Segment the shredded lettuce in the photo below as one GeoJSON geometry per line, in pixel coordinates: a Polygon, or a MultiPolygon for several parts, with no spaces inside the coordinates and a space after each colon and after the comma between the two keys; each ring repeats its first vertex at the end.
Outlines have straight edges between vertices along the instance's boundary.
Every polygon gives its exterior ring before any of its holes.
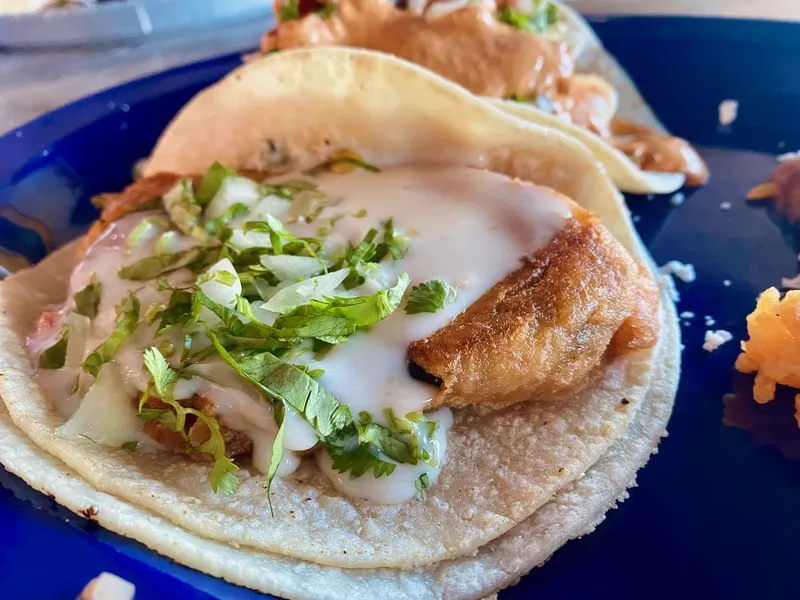
{"type": "Polygon", "coordinates": [[[119,269],[118,275],[121,279],[137,281],[144,281],[151,280],[184,268],[196,269],[204,265],[215,255],[207,249],[194,247],[185,251],[169,254],[160,254],[147,257],[132,264],[119,269]]]}

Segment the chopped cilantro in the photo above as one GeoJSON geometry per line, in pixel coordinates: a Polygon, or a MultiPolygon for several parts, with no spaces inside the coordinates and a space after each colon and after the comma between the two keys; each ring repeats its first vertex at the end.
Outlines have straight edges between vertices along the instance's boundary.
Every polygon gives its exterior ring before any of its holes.
{"type": "Polygon", "coordinates": [[[199,205],[204,206],[208,205],[217,193],[227,177],[232,176],[236,176],[237,172],[232,168],[224,165],[216,161],[208,170],[204,176],[198,188],[196,195],[196,200],[199,205]]]}
{"type": "Polygon", "coordinates": [[[127,451],[132,453],[135,452],[139,445],[139,441],[129,441],[122,444],[121,448],[127,451]]]}
{"type": "Polygon", "coordinates": [[[140,281],[155,279],[169,273],[185,268],[195,270],[209,263],[215,254],[204,248],[192,248],[185,251],[169,254],[154,255],[140,260],[132,264],[119,269],[118,276],[122,279],[140,281]]]}
{"type": "Polygon", "coordinates": [[[39,368],[46,369],[59,369],[63,367],[65,363],[69,334],[68,329],[64,328],[60,339],[54,344],[42,352],[39,357],[38,364],[39,368]]]}
{"type": "Polygon", "coordinates": [[[103,363],[112,360],[124,342],[131,336],[138,326],[140,310],[140,302],[135,293],[131,291],[120,303],[116,308],[117,317],[111,335],[91,353],[86,358],[82,365],[82,369],[96,378],[103,363]]]}
{"type": "Polygon", "coordinates": [[[335,170],[337,166],[348,165],[362,169],[370,172],[377,173],[381,172],[379,168],[364,161],[353,153],[344,152],[340,155],[336,156],[313,167],[304,172],[308,176],[316,176],[326,172],[335,170]]]}
{"type": "Polygon", "coordinates": [[[154,393],[160,400],[171,407],[175,413],[164,411],[151,417],[169,425],[175,431],[181,433],[189,443],[184,430],[187,415],[192,415],[205,424],[211,436],[204,443],[197,447],[190,446],[192,450],[211,454],[215,462],[208,476],[214,493],[220,491],[224,494],[231,494],[235,492],[239,482],[233,474],[239,468],[225,454],[225,442],[217,419],[193,408],[184,407],[174,399],[172,389],[179,376],[168,364],[163,356],[156,348],[152,347],[144,351],[144,364],[152,377],[151,384],[140,401],[139,412],[143,415],[143,406],[150,392],[154,393]]]}
{"type": "Polygon", "coordinates": [[[406,314],[433,313],[456,300],[456,290],[446,282],[437,279],[429,281],[413,287],[405,307],[406,314]]]}
{"type": "Polygon", "coordinates": [[[88,285],[74,295],[75,308],[75,312],[88,318],[93,319],[97,316],[102,293],[102,284],[94,273],[88,285]]]}

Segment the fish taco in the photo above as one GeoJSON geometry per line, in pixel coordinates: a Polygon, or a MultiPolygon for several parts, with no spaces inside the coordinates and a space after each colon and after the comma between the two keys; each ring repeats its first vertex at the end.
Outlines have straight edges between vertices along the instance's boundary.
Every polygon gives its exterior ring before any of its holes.
{"type": "Polygon", "coordinates": [[[352,46],[389,53],[424,66],[482,96],[519,118],[559,130],[582,141],[605,166],[615,184],[624,191],[635,193],[668,193],[686,185],[700,186],[708,179],[708,170],[700,154],[685,140],[669,135],[647,106],[626,73],[604,49],[586,21],[566,5],[546,0],[414,0],[406,3],[387,0],[275,0],[276,25],[261,38],[261,53],[272,53],[291,48],[336,45],[352,46]]]}
{"type": "Polygon", "coordinates": [[[0,415],[0,460],[11,470],[73,510],[90,501],[101,523],[191,566],[254,588],[292,598],[333,597],[348,588],[350,597],[481,597],[510,584],[571,538],[591,530],[629,485],[664,431],[677,384],[679,339],[672,306],[656,285],[651,261],[626,218],[619,195],[586,147],[557,131],[517,120],[425,69],[383,54],[340,48],[288,51],[247,64],[194,98],[164,131],[137,182],[98,199],[102,215],[83,239],[0,284],[3,333],[0,388],[7,412],[0,415]]]}

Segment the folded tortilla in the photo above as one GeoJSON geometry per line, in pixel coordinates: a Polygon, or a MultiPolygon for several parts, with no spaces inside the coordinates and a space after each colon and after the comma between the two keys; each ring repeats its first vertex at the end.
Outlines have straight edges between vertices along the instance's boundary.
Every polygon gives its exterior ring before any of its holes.
{"type": "MultiPolygon", "coordinates": [[[[664,298],[661,303],[661,340],[655,348],[626,355],[609,366],[601,383],[572,399],[555,403],[527,403],[503,411],[461,410],[449,435],[449,457],[438,481],[425,497],[397,506],[380,506],[343,496],[309,464],[302,467],[298,478],[273,481],[274,517],[270,517],[262,477],[245,467],[240,472],[239,491],[232,497],[214,496],[206,482],[207,466],[187,462],[183,456],[124,451],[55,435],[63,420],[41,393],[25,350],[25,339],[42,310],[63,299],[74,255],[64,252],[0,284],[0,391],[13,424],[0,419],[0,440],[18,440],[22,431],[35,446],[0,443],[0,460],[36,487],[47,489],[72,510],[86,509],[87,500],[98,508],[100,522],[180,561],[241,584],[293,598],[332,597],[347,588],[349,597],[369,596],[385,588],[387,597],[480,597],[509,583],[537,564],[568,539],[591,529],[629,484],[662,433],[674,395],[677,380],[678,330],[672,305],[664,298]],[[80,476],[66,481],[53,475],[68,467],[80,476]],[[595,480],[585,473],[604,460],[595,480]],[[26,449],[39,459],[19,460],[26,449]],[[521,538],[532,544],[520,551],[521,538]]],[[[423,69],[385,55],[339,48],[285,52],[247,65],[194,98],[166,129],[144,171],[199,173],[218,160],[237,168],[266,168],[276,152],[299,167],[314,164],[338,148],[352,148],[372,164],[445,163],[479,167],[553,188],[600,215],[609,229],[643,264],[652,265],[630,224],[618,193],[585,147],[555,130],[523,123],[423,69]]]]}

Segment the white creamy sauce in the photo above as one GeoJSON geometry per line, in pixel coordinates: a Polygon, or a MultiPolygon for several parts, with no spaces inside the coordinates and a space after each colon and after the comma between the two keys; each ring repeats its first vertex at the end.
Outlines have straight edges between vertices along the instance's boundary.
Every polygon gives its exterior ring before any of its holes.
{"type": "Polygon", "coordinates": [[[377,416],[385,408],[392,408],[397,416],[423,410],[437,389],[412,379],[407,373],[406,352],[410,342],[427,337],[447,324],[498,282],[521,265],[520,258],[545,246],[563,225],[570,212],[568,206],[553,192],[481,170],[459,167],[417,168],[392,168],[379,174],[359,171],[346,175],[328,175],[320,178],[320,188],[327,194],[344,198],[337,206],[323,211],[321,217],[368,209],[366,218],[346,218],[337,222],[331,237],[341,236],[351,243],[359,243],[369,229],[392,217],[396,231],[410,236],[408,251],[402,260],[382,263],[393,285],[399,273],[409,273],[413,285],[440,278],[457,289],[456,301],[436,312],[408,315],[401,307],[366,333],[355,334],[345,343],[334,347],[318,365],[326,371],[319,381],[329,392],[350,406],[354,415],[363,410],[377,416]]]}
{"type": "MultiPolygon", "coordinates": [[[[409,273],[412,286],[440,278],[457,289],[456,300],[435,313],[407,315],[401,307],[380,323],[336,346],[312,367],[325,369],[319,383],[357,416],[365,410],[378,422],[385,423],[384,410],[391,407],[397,417],[426,410],[437,388],[414,380],[408,374],[406,359],[408,345],[441,329],[499,281],[522,265],[520,259],[544,247],[564,224],[571,210],[555,192],[478,169],[442,166],[389,168],[378,174],[357,170],[345,175],[326,174],[316,179],[320,191],[332,200],[313,222],[285,223],[298,236],[318,237],[318,228],[325,225],[330,231],[324,240],[326,250],[360,242],[372,226],[382,231],[381,223],[391,218],[397,233],[409,237],[407,255],[400,261],[383,260],[379,275],[355,290],[343,290],[340,279],[321,295],[362,295],[395,284],[400,273],[409,273]],[[354,216],[362,209],[368,210],[366,216],[354,216]]],[[[115,307],[134,289],[140,299],[142,319],[151,305],[168,301],[170,292],[158,292],[152,282],[126,281],[117,276],[120,268],[155,254],[163,230],[154,229],[129,249],[126,239],[147,214],[138,212],[110,226],[74,271],[65,308],[42,326],[28,342],[32,360],[59,338],[65,312],[73,308],[73,294],[88,285],[94,273],[104,286],[99,314],[91,323],[83,351],[69,347],[70,364],[63,369],[38,372],[39,382],[65,418],[75,413],[92,380],[82,376],[78,393],[73,393],[80,369],[74,365],[108,337],[116,320],[115,307]]],[[[175,383],[175,398],[181,400],[199,393],[213,401],[219,422],[232,429],[246,433],[253,441],[252,463],[259,471],[267,472],[277,428],[272,408],[259,392],[216,357],[190,368],[190,377],[175,383]]],[[[317,465],[342,493],[381,503],[401,503],[416,495],[415,481],[424,473],[432,486],[446,457],[446,435],[453,422],[449,409],[441,409],[426,417],[439,423],[430,445],[432,460],[415,465],[398,464],[392,474],[377,479],[369,473],[359,478],[334,472],[327,452],[317,452],[317,465]]],[[[183,341],[179,331],[154,341],[155,326],[140,322],[136,332],[123,344],[114,359],[115,374],[133,406],[151,378],[141,362],[143,349],[169,338],[178,348],[183,341]]],[[[238,227],[249,220],[263,220],[267,213],[282,217],[289,203],[276,197],[260,198],[256,187],[238,178],[226,182],[211,206],[212,218],[239,201],[251,207],[251,214],[231,224],[238,227]]],[[[284,453],[278,476],[289,476],[300,464],[298,453],[318,444],[314,432],[301,416],[288,408],[285,416],[284,453]]],[[[253,304],[256,316],[271,324],[284,299],[288,307],[300,288],[286,280],[269,302],[253,304]]],[[[222,290],[216,282],[203,283],[200,288],[215,300],[233,309],[242,287],[237,275],[233,284],[222,290]]],[[[315,272],[310,261],[271,259],[266,263],[295,272],[315,272]]],[[[187,250],[196,242],[182,234],[170,240],[170,250],[187,250]]],[[[195,276],[185,269],[168,276],[172,286],[190,283],[195,276]]],[[[209,270],[236,273],[225,258],[209,270]]],[[[193,351],[209,341],[201,335],[194,337],[193,351]]],[[[116,443],[121,434],[113,431],[106,435],[116,443]]],[[[337,278],[326,274],[323,282],[337,278]]]]}

